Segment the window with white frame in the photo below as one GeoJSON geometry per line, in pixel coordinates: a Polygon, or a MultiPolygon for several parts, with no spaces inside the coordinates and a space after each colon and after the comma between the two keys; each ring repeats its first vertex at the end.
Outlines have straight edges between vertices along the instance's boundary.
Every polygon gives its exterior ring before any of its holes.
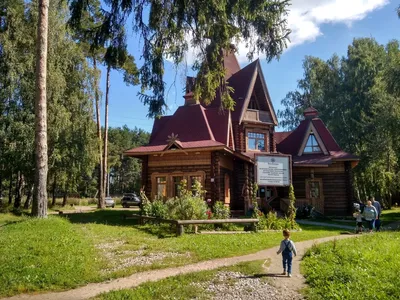
{"type": "Polygon", "coordinates": [[[247,135],[247,146],[248,150],[265,150],[265,134],[263,133],[252,132],[248,132],[247,135]]]}
{"type": "Polygon", "coordinates": [[[306,145],[304,149],[304,153],[320,153],[322,152],[317,140],[314,134],[312,133],[311,133],[308,138],[306,145]]]}

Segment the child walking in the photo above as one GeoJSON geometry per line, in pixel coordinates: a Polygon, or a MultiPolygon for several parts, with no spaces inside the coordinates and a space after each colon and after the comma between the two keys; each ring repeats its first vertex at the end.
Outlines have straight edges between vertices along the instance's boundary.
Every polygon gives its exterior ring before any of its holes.
{"type": "Polygon", "coordinates": [[[283,272],[282,275],[286,275],[286,273],[288,277],[291,277],[292,269],[292,260],[293,256],[292,255],[296,256],[297,254],[296,250],[295,245],[290,239],[290,231],[286,229],[284,231],[283,229],[283,234],[284,240],[281,241],[280,247],[277,253],[278,254],[282,253],[283,272]]]}
{"type": "Polygon", "coordinates": [[[363,229],[362,215],[359,209],[357,209],[355,213],[353,215],[356,219],[356,233],[362,233],[363,229]]]}

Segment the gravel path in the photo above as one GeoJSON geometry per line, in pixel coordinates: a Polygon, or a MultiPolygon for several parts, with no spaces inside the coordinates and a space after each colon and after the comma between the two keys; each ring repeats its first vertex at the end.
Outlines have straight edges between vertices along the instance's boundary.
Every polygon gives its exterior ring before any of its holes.
{"type": "MultiPolygon", "coordinates": [[[[101,283],[92,283],[79,288],[62,292],[53,292],[41,294],[30,295],[24,294],[4,299],[11,300],[78,300],[87,299],[108,291],[135,287],[145,282],[158,280],[172,276],[206,270],[210,270],[243,262],[265,259],[270,259],[271,263],[264,276],[271,278],[271,283],[262,287],[256,280],[256,276],[245,278],[239,281],[239,286],[243,284],[247,286],[254,285],[258,287],[261,291],[254,297],[247,295],[238,294],[233,298],[215,298],[218,299],[251,299],[274,299],[278,300],[282,299],[302,299],[297,291],[305,286],[304,279],[299,272],[299,265],[301,258],[306,250],[314,244],[339,239],[354,237],[357,235],[342,235],[295,243],[298,254],[293,261],[293,278],[288,278],[278,274],[282,273],[281,256],[276,254],[278,246],[252,254],[235,257],[216,259],[187,265],[179,267],[136,273],[130,276],[101,283]]],[[[252,289],[246,289],[250,294],[252,289]]],[[[227,295],[226,291],[223,295],[227,295]]]]}

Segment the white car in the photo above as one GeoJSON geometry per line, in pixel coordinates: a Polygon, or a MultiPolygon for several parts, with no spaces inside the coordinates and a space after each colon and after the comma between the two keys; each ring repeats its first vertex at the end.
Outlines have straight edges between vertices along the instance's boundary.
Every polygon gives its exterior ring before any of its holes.
{"type": "Polygon", "coordinates": [[[110,197],[106,197],[105,200],[105,205],[106,207],[110,207],[114,208],[115,206],[115,201],[110,197]]]}

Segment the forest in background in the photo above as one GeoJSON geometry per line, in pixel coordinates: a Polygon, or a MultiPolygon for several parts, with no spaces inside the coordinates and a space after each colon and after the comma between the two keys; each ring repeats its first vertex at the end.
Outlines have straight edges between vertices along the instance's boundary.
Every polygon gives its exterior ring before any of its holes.
{"type": "Polygon", "coordinates": [[[374,38],[357,38],[348,47],[347,55],[340,57],[335,54],[329,59],[325,61],[319,58],[309,56],[305,58],[303,63],[304,75],[298,82],[297,90],[289,92],[281,103],[285,108],[277,113],[281,121],[280,125],[288,131],[292,130],[299,124],[303,117],[303,111],[311,105],[319,111],[319,115],[343,150],[359,156],[360,161],[357,167],[353,169],[354,177],[355,198],[364,201],[369,196],[374,196],[390,205],[394,195],[398,198],[400,189],[400,52],[398,40],[393,40],[385,45],[380,45],[374,38]]]}
{"type": "MultiPolygon", "coordinates": [[[[48,121],[48,156],[49,166],[48,181],[49,201],[53,196],[95,197],[97,192],[99,151],[94,112],[95,93],[100,93],[97,81],[101,73],[94,68],[92,60],[87,57],[87,45],[76,40],[66,25],[68,17],[68,7],[61,1],[51,1],[49,12],[48,65],[47,93],[48,121]]],[[[3,203],[12,204],[16,208],[23,206],[27,209],[31,203],[33,190],[35,161],[34,133],[35,61],[36,50],[35,46],[38,12],[36,3],[18,0],[9,2],[0,11],[0,193],[3,197],[3,203]]],[[[110,193],[117,194],[139,190],[140,164],[138,160],[121,156],[123,151],[147,143],[150,135],[140,128],[130,129],[125,126],[120,128],[109,128],[108,137],[108,170],[110,177],[110,193]]]]}

